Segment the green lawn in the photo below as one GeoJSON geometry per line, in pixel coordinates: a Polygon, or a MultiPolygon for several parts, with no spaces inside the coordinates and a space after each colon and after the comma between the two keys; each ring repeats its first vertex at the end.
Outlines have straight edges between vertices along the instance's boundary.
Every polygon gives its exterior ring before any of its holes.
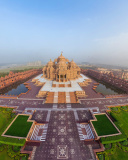
{"type": "Polygon", "coordinates": [[[115,124],[117,124],[122,128],[128,138],[128,112],[121,110],[121,112],[119,113],[111,112],[111,116],[116,120],[115,124]]]}
{"type": "Polygon", "coordinates": [[[0,112],[0,131],[5,125],[5,124],[9,123],[8,122],[7,114],[0,112]]]}
{"type": "Polygon", "coordinates": [[[14,158],[10,158],[7,153],[7,149],[5,149],[1,152],[0,153],[0,160],[14,160],[14,158]]]}
{"type": "Polygon", "coordinates": [[[117,129],[115,128],[111,122],[107,117],[105,114],[100,114],[102,115],[95,115],[95,116],[97,119],[97,121],[92,121],[94,127],[99,137],[100,136],[114,134],[118,133],[117,129]]]}
{"type": "Polygon", "coordinates": [[[21,137],[26,137],[29,131],[32,124],[32,122],[27,122],[27,121],[29,117],[30,116],[19,115],[10,127],[5,134],[6,135],[16,136],[21,137]]]}
{"type": "Polygon", "coordinates": [[[128,152],[125,152],[117,147],[116,148],[116,152],[113,154],[109,156],[109,160],[128,160],[128,152]]]}

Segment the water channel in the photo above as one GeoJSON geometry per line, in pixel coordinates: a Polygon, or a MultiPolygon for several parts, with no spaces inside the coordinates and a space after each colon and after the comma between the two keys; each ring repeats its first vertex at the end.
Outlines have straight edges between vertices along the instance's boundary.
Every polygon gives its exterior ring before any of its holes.
{"type": "Polygon", "coordinates": [[[23,84],[19,84],[21,85],[16,86],[16,88],[13,88],[9,91],[4,94],[7,95],[18,95],[22,93],[26,93],[28,90],[28,88],[25,88],[27,87],[23,84]]]}

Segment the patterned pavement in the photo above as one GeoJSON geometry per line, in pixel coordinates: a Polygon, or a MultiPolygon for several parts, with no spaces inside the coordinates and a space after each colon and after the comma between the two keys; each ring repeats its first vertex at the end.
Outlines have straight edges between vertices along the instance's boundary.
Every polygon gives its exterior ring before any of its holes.
{"type": "MultiPolygon", "coordinates": [[[[112,105],[123,105],[128,104],[128,97],[124,97],[120,98],[105,98],[91,99],[81,100],[81,104],[71,104],[71,107],[74,108],[85,108],[98,107],[102,109],[107,109],[104,107],[112,105]]],[[[44,104],[44,100],[42,99],[43,100],[31,99],[8,99],[0,98],[0,105],[3,106],[15,107],[16,106],[19,108],[17,109],[22,111],[26,108],[53,108],[53,105],[51,104],[44,104]]],[[[57,108],[66,108],[68,107],[64,104],[56,104],[57,108]]]]}
{"type": "MultiPolygon", "coordinates": [[[[41,142],[40,146],[36,148],[36,153],[33,159],[36,160],[59,160],[63,159],[74,160],[93,160],[94,158],[93,150],[91,145],[87,145],[82,141],[80,141],[77,128],[75,119],[73,111],[52,111],[50,119],[48,126],[48,130],[46,140],[45,142],[41,142]]],[[[99,145],[96,146],[99,147],[99,145]]]]}

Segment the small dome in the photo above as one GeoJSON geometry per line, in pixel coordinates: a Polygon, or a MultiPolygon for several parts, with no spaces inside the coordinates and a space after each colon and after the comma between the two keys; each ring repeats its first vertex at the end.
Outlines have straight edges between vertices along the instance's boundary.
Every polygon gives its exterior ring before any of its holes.
{"type": "Polygon", "coordinates": [[[65,61],[59,61],[57,64],[57,68],[60,68],[67,69],[67,65],[65,61]]]}
{"type": "Polygon", "coordinates": [[[51,59],[50,60],[48,63],[48,67],[49,66],[53,65],[53,63],[51,59]]]}
{"type": "Polygon", "coordinates": [[[69,63],[71,63],[71,65],[76,65],[76,64],[73,60],[69,63]]]}

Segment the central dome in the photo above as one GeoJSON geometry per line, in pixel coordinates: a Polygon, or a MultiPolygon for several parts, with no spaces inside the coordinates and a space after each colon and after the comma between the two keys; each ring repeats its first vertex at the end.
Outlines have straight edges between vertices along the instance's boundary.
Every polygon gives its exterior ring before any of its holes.
{"type": "Polygon", "coordinates": [[[62,61],[64,61],[64,63],[66,59],[65,58],[62,54],[61,52],[61,55],[58,57],[57,62],[62,61]]]}

